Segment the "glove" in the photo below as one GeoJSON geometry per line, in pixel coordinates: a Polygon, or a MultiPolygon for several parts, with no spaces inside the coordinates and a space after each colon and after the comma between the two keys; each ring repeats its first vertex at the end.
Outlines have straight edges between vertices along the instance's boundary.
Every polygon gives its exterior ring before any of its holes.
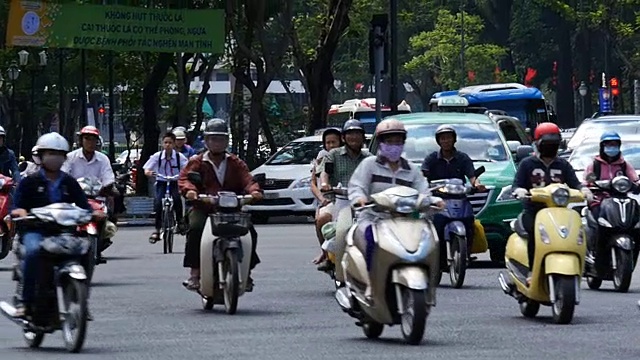
{"type": "Polygon", "coordinates": [[[516,199],[520,200],[525,199],[528,194],[528,190],[527,190],[523,188],[517,188],[513,191],[513,195],[514,195],[516,199]]]}
{"type": "Polygon", "coordinates": [[[589,188],[585,187],[582,187],[581,190],[582,193],[585,197],[587,201],[588,202],[592,202],[594,198],[594,196],[592,192],[589,188]]]}

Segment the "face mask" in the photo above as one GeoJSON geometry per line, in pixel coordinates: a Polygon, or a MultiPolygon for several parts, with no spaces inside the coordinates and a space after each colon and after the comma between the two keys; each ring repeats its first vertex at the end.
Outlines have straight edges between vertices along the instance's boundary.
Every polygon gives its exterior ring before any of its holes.
{"type": "Polygon", "coordinates": [[[549,158],[553,158],[557,156],[558,151],[559,147],[559,144],[540,144],[542,145],[538,146],[538,151],[541,157],[549,158]]]}
{"type": "Polygon", "coordinates": [[[404,145],[389,145],[384,143],[380,143],[380,155],[392,162],[397,162],[400,158],[404,148],[404,145]]]}
{"type": "Polygon", "coordinates": [[[220,141],[212,137],[208,137],[210,138],[205,138],[205,144],[207,148],[211,153],[216,154],[220,154],[226,151],[227,143],[226,141],[220,141]]]}
{"type": "Polygon", "coordinates": [[[66,159],[66,155],[48,154],[42,157],[42,166],[44,166],[47,170],[52,171],[56,171],[60,170],[62,166],[66,159]]]}
{"type": "Polygon", "coordinates": [[[32,158],[33,162],[37,165],[41,165],[41,161],[40,157],[37,156],[33,156],[32,158]]]}
{"type": "Polygon", "coordinates": [[[604,149],[604,153],[609,157],[613,157],[617,156],[620,152],[620,148],[617,146],[605,146],[604,149]]]}

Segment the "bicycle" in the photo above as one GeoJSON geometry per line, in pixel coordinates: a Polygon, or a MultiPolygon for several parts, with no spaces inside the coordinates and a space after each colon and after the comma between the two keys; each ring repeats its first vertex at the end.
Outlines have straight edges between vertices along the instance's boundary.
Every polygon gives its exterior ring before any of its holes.
{"type": "Polygon", "coordinates": [[[163,250],[164,254],[171,253],[173,252],[173,241],[176,224],[175,214],[173,208],[174,205],[173,198],[170,192],[170,183],[178,179],[180,175],[166,176],[160,174],[156,174],[156,181],[161,180],[166,182],[166,187],[165,194],[162,200],[163,211],[162,216],[162,228],[163,250]]]}

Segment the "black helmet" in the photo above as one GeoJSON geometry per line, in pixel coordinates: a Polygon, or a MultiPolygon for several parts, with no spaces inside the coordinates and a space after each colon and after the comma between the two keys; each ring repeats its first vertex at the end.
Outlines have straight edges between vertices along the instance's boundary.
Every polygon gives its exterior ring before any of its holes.
{"type": "Polygon", "coordinates": [[[355,119],[350,119],[345,122],[343,126],[342,133],[343,134],[344,134],[349,131],[353,130],[357,130],[363,133],[364,135],[365,131],[361,122],[355,119]]]}
{"type": "Polygon", "coordinates": [[[452,126],[445,124],[440,126],[436,129],[435,134],[436,141],[439,145],[439,137],[441,134],[448,133],[452,133],[454,137],[454,143],[457,139],[457,134],[455,130],[452,126]]]}
{"type": "Polygon", "coordinates": [[[217,118],[209,120],[206,125],[205,130],[203,134],[204,136],[213,135],[219,135],[228,136],[229,134],[227,125],[225,120],[217,118]]]}
{"type": "Polygon", "coordinates": [[[327,136],[333,134],[338,136],[339,138],[341,135],[341,130],[337,128],[327,128],[322,134],[322,138],[323,144],[325,141],[327,136]]]}

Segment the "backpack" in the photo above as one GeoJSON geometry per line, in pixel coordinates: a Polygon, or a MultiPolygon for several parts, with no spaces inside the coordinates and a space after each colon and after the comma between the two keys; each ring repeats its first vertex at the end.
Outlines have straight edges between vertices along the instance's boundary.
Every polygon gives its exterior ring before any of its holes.
{"type": "MultiPolygon", "coordinates": [[[[594,160],[593,167],[593,171],[596,176],[596,180],[602,180],[600,179],[601,173],[601,162],[596,160],[594,160]]],[[[622,174],[626,176],[626,173],[627,165],[625,160],[621,165],[620,172],[622,172],[622,174]]]]}

